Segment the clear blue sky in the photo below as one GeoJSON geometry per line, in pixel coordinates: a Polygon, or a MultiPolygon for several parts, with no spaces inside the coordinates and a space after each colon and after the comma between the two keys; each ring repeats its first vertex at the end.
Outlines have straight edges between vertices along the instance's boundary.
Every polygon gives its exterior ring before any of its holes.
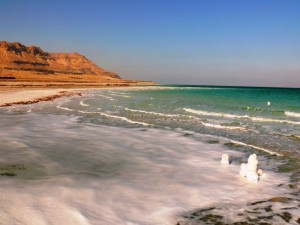
{"type": "Polygon", "coordinates": [[[12,42],[17,41],[27,45],[36,45],[49,52],[80,52],[100,66],[118,73],[125,79],[152,80],[163,83],[230,85],[269,86],[281,86],[300,87],[300,0],[144,0],[100,0],[96,1],[56,0],[0,0],[0,39],[12,42]]]}

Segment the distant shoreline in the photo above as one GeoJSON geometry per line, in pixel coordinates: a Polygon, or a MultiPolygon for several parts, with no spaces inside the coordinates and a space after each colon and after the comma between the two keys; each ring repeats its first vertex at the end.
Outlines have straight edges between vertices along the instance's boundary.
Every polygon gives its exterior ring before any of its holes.
{"type": "Polygon", "coordinates": [[[300,85],[299,87],[284,87],[274,86],[276,87],[268,86],[247,86],[239,85],[241,86],[233,85],[206,85],[184,84],[162,84],[162,86],[171,87],[175,86],[178,87],[205,87],[222,88],[252,88],[258,89],[262,88],[267,89],[300,89],[300,85]]]}

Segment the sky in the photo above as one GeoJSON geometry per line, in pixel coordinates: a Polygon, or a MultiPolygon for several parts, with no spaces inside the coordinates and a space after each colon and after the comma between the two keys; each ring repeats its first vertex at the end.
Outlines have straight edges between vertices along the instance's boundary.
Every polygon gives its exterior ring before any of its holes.
{"type": "Polygon", "coordinates": [[[149,80],[165,84],[226,85],[291,87],[300,87],[300,0],[93,0],[86,1],[70,0],[0,0],[0,40],[11,42],[19,42],[26,45],[36,45],[49,52],[78,52],[84,55],[101,67],[117,73],[124,79],[149,80]]]}

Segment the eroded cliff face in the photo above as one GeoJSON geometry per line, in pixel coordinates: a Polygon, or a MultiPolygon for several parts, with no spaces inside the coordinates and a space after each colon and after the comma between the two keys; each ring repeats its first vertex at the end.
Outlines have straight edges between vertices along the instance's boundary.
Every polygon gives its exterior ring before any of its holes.
{"type": "Polygon", "coordinates": [[[43,51],[40,47],[32,46],[28,47],[16,42],[12,43],[2,41],[0,44],[0,72],[7,71],[27,71],[36,73],[41,74],[55,74],[90,75],[100,76],[101,78],[106,77],[117,79],[121,79],[116,73],[110,72],[103,69],[99,67],[91,61],[84,56],[77,53],[50,53],[43,51]]]}

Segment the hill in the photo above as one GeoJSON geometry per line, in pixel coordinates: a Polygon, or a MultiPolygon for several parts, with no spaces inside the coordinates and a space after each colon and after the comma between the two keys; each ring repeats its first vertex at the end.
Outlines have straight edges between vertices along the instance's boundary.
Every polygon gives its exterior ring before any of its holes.
{"type": "Polygon", "coordinates": [[[0,41],[0,78],[13,80],[16,79],[19,81],[30,81],[51,80],[62,81],[67,79],[68,81],[72,80],[91,81],[106,81],[117,82],[122,79],[115,73],[107,71],[104,69],[98,66],[84,56],[77,53],[49,53],[36,46],[28,46],[28,47],[17,42],[12,43],[4,41],[0,41]]]}

